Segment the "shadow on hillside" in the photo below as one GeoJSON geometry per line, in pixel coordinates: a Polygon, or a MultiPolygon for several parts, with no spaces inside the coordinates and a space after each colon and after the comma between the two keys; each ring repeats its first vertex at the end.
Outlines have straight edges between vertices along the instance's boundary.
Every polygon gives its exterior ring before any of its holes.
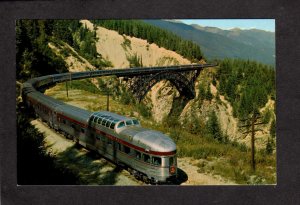
{"type": "Polygon", "coordinates": [[[172,104],[172,107],[170,111],[169,116],[171,116],[178,117],[182,112],[184,108],[189,101],[190,100],[185,97],[186,96],[181,96],[181,94],[179,97],[175,97],[172,104]]]}
{"type": "Polygon", "coordinates": [[[92,185],[90,184],[99,185],[114,185],[120,170],[115,166],[108,163],[106,159],[100,157],[92,152],[76,148],[76,144],[75,146],[70,147],[64,151],[56,155],[57,162],[60,166],[67,167],[73,171],[77,175],[79,179],[79,184],[85,185],[87,184],[92,185]]]}

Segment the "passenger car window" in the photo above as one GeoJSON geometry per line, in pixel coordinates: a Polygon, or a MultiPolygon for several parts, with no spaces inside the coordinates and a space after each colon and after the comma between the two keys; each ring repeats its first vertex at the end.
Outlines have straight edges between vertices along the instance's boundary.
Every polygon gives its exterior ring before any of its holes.
{"type": "Polygon", "coordinates": [[[150,163],[150,156],[145,154],[143,155],[144,157],[144,162],[150,163]]]}
{"type": "Polygon", "coordinates": [[[152,163],[155,165],[160,166],[161,164],[161,158],[157,157],[153,157],[152,159],[152,163]]]}
{"type": "Polygon", "coordinates": [[[135,151],[136,156],[135,154],[137,160],[138,158],[140,161],[141,157],[141,153],[137,151],[135,151]]]}
{"type": "Polygon", "coordinates": [[[130,148],[126,146],[124,146],[124,151],[126,154],[130,154],[130,148]]]}

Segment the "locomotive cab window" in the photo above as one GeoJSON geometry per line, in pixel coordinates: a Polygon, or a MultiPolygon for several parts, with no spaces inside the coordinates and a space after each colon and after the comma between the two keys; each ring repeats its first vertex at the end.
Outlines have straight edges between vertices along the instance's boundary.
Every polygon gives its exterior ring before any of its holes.
{"type": "Polygon", "coordinates": [[[84,133],[85,133],[85,129],[83,128],[81,128],[81,132],[84,133]]]}
{"type": "Polygon", "coordinates": [[[161,158],[157,157],[152,157],[152,163],[155,165],[160,166],[161,164],[161,158]]]}

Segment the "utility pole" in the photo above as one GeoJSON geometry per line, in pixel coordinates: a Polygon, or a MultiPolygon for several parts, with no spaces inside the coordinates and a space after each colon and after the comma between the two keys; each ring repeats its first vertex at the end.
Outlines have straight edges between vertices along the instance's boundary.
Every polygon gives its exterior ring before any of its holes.
{"type": "Polygon", "coordinates": [[[261,118],[257,112],[253,111],[251,118],[245,119],[240,121],[246,121],[250,122],[252,123],[248,124],[245,125],[239,127],[241,128],[246,127],[248,131],[247,131],[242,134],[246,134],[251,133],[251,166],[254,173],[256,169],[255,154],[255,132],[258,131],[263,131],[259,129],[255,129],[255,125],[257,125],[266,124],[263,122],[257,122],[257,120],[261,118]],[[249,130],[250,126],[251,128],[251,130],[249,130]]]}
{"type": "Polygon", "coordinates": [[[109,111],[109,91],[107,91],[107,111],[109,111]]]}
{"type": "Polygon", "coordinates": [[[68,82],[66,80],[66,89],[67,99],[68,97],[68,82]]]}
{"type": "Polygon", "coordinates": [[[251,159],[252,169],[255,173],[255,167],[256,169],[255,164],[255,136],[254,125],[256,121],[256,115],[253,113],[251,121],[251,159]]]}
{"type": "Polygon", "coordinates": [[[70,72],[70,89],[72,89],[72,74],[70,72]]]}

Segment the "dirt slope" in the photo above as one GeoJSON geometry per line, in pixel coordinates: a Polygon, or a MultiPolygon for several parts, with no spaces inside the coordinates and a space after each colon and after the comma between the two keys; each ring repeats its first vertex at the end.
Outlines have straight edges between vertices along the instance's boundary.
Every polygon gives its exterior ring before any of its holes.
{"type": "MultiPolygon", "coordinates": [[[[110,60],[113,64],[115,68],[124,68],[129,67],[129,64],[126,55],[132,56],[130,55],[136,54],[142,57],[143,66],[171,65],[174,64],[190,64],[190,61],[184,58],[180,55],[173,51],[168,50],[164,48],[160,48],[154,43],[150,44],[145,40],[137,38],[124,35],[119,35],[118,32],[101,27],[97,27],[97,37],[100,39],[97,43],[97,52],[101,54],[104,58],[110,60]],[[129,47],[124,48],[121,44],[125,42],[125,38],[131,42],[129,47]]],[[[93,30],[93,25],[90,21],[86,20],[80,21],[85,24],[90,30],[93,30]]]]}

